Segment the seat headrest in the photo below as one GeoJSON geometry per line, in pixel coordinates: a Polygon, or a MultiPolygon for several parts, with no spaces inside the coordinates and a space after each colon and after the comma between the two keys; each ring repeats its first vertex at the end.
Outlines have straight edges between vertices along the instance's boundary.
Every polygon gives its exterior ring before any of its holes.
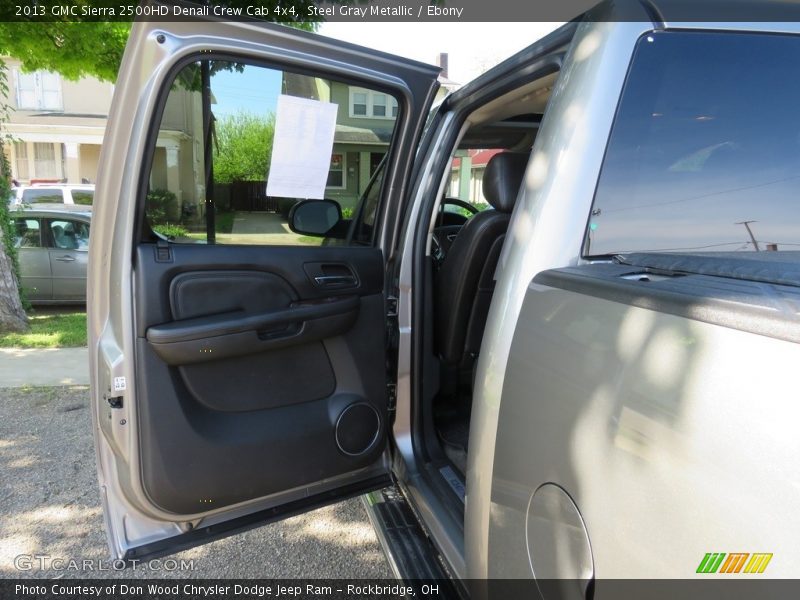
{"type": "Polygon", "coordinates": [[[529,157],[527,153],[502,152],[493,156],[487,164],[483,179],[483,193],[485,198],[496,210],[506,213],[512,212],[522,182],[529,157]]]}

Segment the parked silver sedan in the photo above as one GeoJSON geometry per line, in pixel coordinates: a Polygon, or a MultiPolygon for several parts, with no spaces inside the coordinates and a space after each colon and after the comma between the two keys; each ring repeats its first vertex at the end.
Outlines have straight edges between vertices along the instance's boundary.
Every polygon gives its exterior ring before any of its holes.
{"type": "Polygon", "coordinates": [[[91,213],[86,211],[64,210],[26,210],[12,213],[16,234],[16,242],[19,256],[21,285],[28,300],[33,304],[81,304],[86,302],[86,281],[91,213]]]}

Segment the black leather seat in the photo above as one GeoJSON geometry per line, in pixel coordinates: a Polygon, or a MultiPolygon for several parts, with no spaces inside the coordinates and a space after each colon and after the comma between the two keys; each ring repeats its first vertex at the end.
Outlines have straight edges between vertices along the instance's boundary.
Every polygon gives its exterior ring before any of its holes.
{"type": "Polygon", "coordinates": [[[483,194],[493,208],[482,211],[469,219],[457,235],[448,251],[437,275],[434,302],[435,324],[435,346],[442,364],[441,394],[454,396],[460,384],[471,384],[472,369],[479,350],[495,283],[494,276],[505,235],[520,186],[522,182],[529,154],[504,152],[493,156],[488,163],[483,177],[483,194]]]}

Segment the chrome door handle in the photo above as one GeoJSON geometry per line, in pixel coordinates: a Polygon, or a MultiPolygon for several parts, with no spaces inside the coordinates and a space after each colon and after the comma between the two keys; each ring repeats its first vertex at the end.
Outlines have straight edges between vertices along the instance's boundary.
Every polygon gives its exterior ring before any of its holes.
{"type": "Polygon", "coordinates": [[[62,262],[73,262],[76,260],[73,256],[67,255],[66,255],[56,258],[57,261],[62,262]]]}

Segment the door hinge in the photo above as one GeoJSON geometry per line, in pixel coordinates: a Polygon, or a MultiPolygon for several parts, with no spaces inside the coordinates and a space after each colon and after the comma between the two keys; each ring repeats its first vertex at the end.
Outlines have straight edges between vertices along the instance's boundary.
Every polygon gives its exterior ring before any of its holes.
{"type": "Polygon", "coordinates": [[[387,383],[387,402],[388,410],[391,412],[395,411],[396,407],[397,399],[397,391],[395,383],[387,383]]]}

